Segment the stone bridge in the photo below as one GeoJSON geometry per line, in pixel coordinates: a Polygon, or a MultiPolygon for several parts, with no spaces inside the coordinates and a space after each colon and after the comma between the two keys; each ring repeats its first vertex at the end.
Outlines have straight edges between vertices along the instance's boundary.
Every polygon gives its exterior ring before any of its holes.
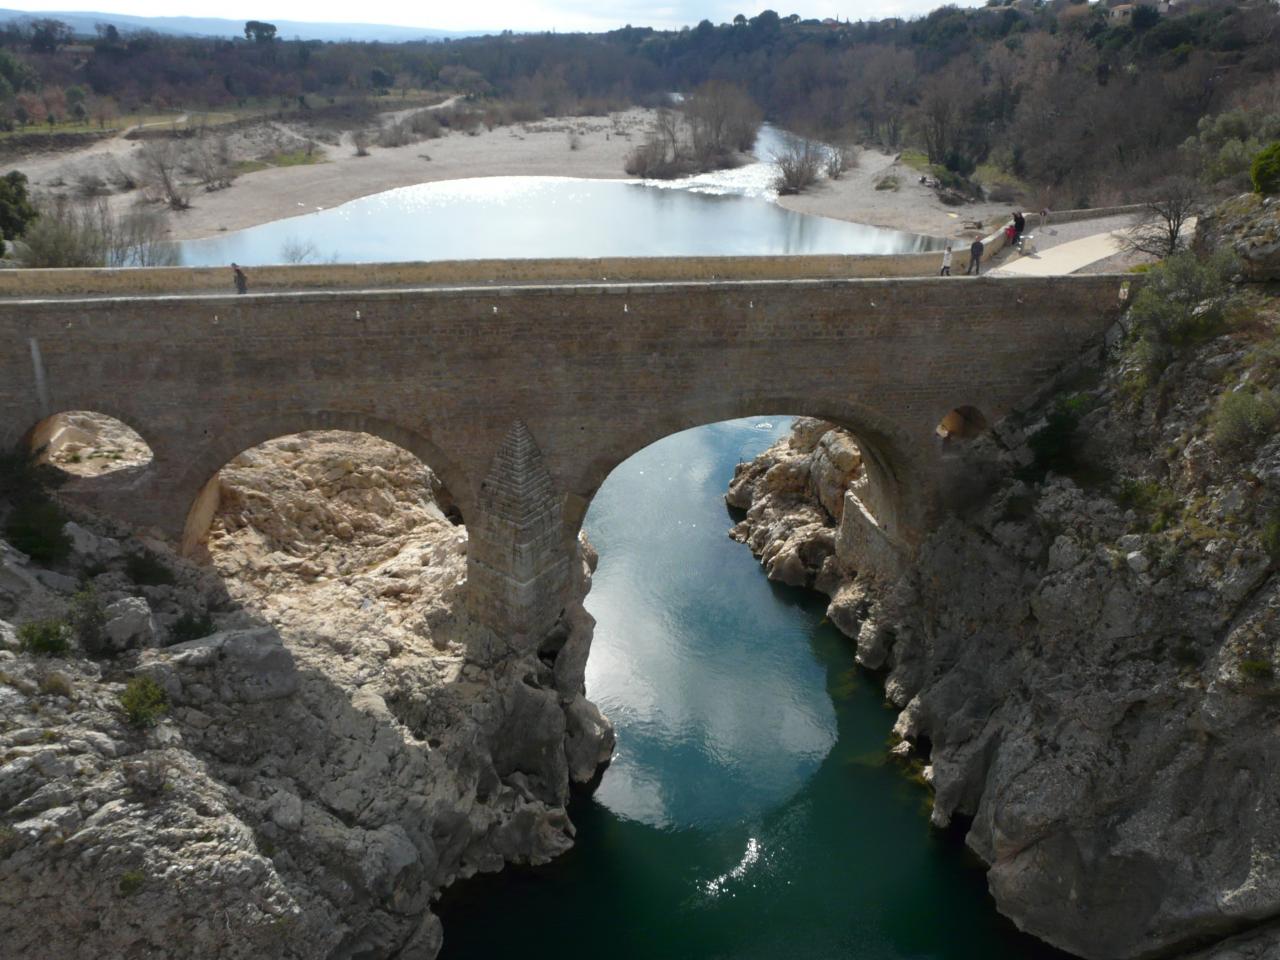
{"type": "Polygon", "coordinates": [[[411,450],[439,475],[461,510],[470,534],[468,592],[475,614],[507,636],[539,637],[555,622],[568,589],[575,538],[594,493],[611,470],[639,449],[678,430],[746,415],[808,414],[846,426],[861,440],[873,492],[866,504],[873,535],[908,553],[933,523],[948,461],[935,429],[950,411],[972,407],[992,423],[1038,387],[1118,317],[1125,279],[1112,276],[1011,279],[727,279],[666,282],[554,282],[361,289],[359,267],[333,268],[349,286],[331,289],[235,295],[203,293],[34,297],[8,287],[0,304],[0,445],[30,444],[50,415],[75,410],[104,412],[138,430],[155,455],[149,464],[64,488],[112,515],[192,544],[208,526],[219,469],[238,454],[273,437],[319,428],[365,431],[411,450]]]}

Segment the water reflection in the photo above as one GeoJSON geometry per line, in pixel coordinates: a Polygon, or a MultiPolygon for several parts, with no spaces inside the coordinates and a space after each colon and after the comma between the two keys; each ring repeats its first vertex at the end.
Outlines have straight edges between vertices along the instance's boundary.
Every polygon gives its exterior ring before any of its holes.
{"type": "Polygon", "coordinates": [[[752,818],[787,799],[821,763],[836,740],[835,711],[827,694],[825,668],[815,658],[795,655],[807,644],[810,625],[770,593],[752,556],[725,536],[730,520],[721,496],[739,452],[755,453],[789,430],[789,417],[764,421],[735,421],[678,434],[639,452],[605,482],[593,501],[586,527],[602,558],[587,603],[598,624],[587,676],[588,692],[619,727],[619,751],[595,798],[616,815],[662,827],[716,824],[752,818]]]}

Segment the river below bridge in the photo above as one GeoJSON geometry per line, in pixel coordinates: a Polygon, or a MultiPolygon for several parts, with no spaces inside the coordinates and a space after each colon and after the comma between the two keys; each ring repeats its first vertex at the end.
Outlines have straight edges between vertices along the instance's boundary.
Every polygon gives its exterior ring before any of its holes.
{"type": "Polygon", "coordinates": [[[588,692],[618,726],[618,753],[593,797],[574,800],[570,813],[578,829],[577,847],[557,861],[539,869],[514,869],[456,884],[438,906],[445,930],[444,960],[490,960],[498,957],[631,960],[737,958],[827,960],[1046,960],[1066,957],[1020,934],[994,912],[980,868],[956,837],[930,829],[927,792],[885,758],[893,718],[878,682],[855,665],[852,644],[823,620],[824,598],[768,582],[749,550],[726,536],[733,521],[722,499],[736,463],[755,455],[788,430],[787,417],[730,421],[676,434],[636,454],[612,473],[592,503],[585,529],[601,555],[587,607],[599,621],[587,674],[588,692]]]}

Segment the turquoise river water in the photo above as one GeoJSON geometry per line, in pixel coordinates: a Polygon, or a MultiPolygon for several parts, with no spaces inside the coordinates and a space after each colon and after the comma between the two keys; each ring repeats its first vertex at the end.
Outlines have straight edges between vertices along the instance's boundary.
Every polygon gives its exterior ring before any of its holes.
{"type": "Polygon", "coordinates": [[[587,605],[598,623],[588,671],[588,693],[618,726],[618,752],[594,796],[575,799],[570,812],[579,832],[576,848],[545,868],[518,868],[456,884],[437,907],[445,928],[444,960],[486,960],[508,956],[570,960],[853,958],[872,960],[1061,960],[1066,957],[1018,933],[994,911],[981,871],[957,837],[930,829],[927,792],[885,758],[892,721],[878,681],[855,666],[851,644],[823,619],[824,599],[811,592],[770,584],[748,549],[725,535],[734,521],[722,500],[736,463],[755,455],[787,431],[787,417],[723,422],[672,436],[636,454],[611,474],[590,507],[585,527],[601,557],[587,605]]]}

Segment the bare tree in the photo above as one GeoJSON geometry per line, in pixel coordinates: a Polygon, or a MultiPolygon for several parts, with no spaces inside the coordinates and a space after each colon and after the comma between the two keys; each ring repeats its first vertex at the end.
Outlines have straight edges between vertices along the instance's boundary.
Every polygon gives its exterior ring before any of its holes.
{"type": "Polygon", "coordinates": [[[168,239],[165,215],[157,210],[136,210],[117,217],[106,198],[76,204],[65,197],[46,198],[40,200],[41,217],[25,235],[21,259],[25,266],[36,267],[108,266],[117,267],[174,265],[179,262],[178,247],[168,239]]]}
{"type": "Polygon", "coordinates": [[[799,193],[816,181],[824,158],[824,148],[807,139],[796,136],[788,136],[783,151],[773,157],[778,172],[773,185],[781,194],[799,193]]]}
{"type": "Polygon", "coordinates": [[[653,126],[654,137],[663,144],[665,153],[673,162],[679,157],[680,149],[680,138],[681,116],[676,112],[666,108],[660,108],[657,112],[653,126]]]}
{"type": "MultiPolygon", "coordinates": [[[[135,266],[140,267],[177,265],[180,261],[180,255],[176,244],[168,239],[168,230],[165,213],[156,210],[136,209],[118,218],[108,235],[107,252],[107,266],[135,266]]],[[[99,210],[106,210],[106,204],[102,203],[99,210]]]]}
{"type": "Polygon", "coordinates": [[[231,152],[229,142],[225,136],[213,139],[203,135],[190,152],[189,161],[192,170],[208,192],[228,188],[236,176],[231,159],[231,152]]]}
{"type": "Polygon", "coordinates": [[[695,154],[699,156],[717,156],[752,149],[762,118],[759,108],[744,90],[733,84],[720,80],[710,80],[695,89],[684,103],[684,111],[691,128],[695,154]]]}
{"type": "Polygon", "coordinates": [[[140,179],[154,198],[167,204],[171,209],[180,210],[189,208],[189,192],[185,184],[181,183],[180,175],[184,162],[183,154],[177,142],[172,140],[162,140],[148,143],[139,151],[140,179]]]}
{"type": "Polygon", "coordinates": [[[1122,244],[1130,251],[1147,254],[1162,258],[1172,255],[1185,245],[1184,228],[1199,208],[1204,198],[1203,189],[1197,180],[1184,176],[1172,176],[1153,187],[1146,202],[1143,218],[1127,232],[1122,244]]]}
{"type": "Polygon", "coordinates": [[[824,169],[829,179],[839,179],[846,171],[857,168],[859,161],[857,149],[849,145],[834,145],[828,148],[824,162],[824,169]]]}
{"type": "Polygon", "coordinates": [[[282,261],[287,264],[300,264],[314,262],[319,259],[319,252],[314,242],[308,239],[296,237],[289,237],[282,243],[280,253],[282,261]]]}

